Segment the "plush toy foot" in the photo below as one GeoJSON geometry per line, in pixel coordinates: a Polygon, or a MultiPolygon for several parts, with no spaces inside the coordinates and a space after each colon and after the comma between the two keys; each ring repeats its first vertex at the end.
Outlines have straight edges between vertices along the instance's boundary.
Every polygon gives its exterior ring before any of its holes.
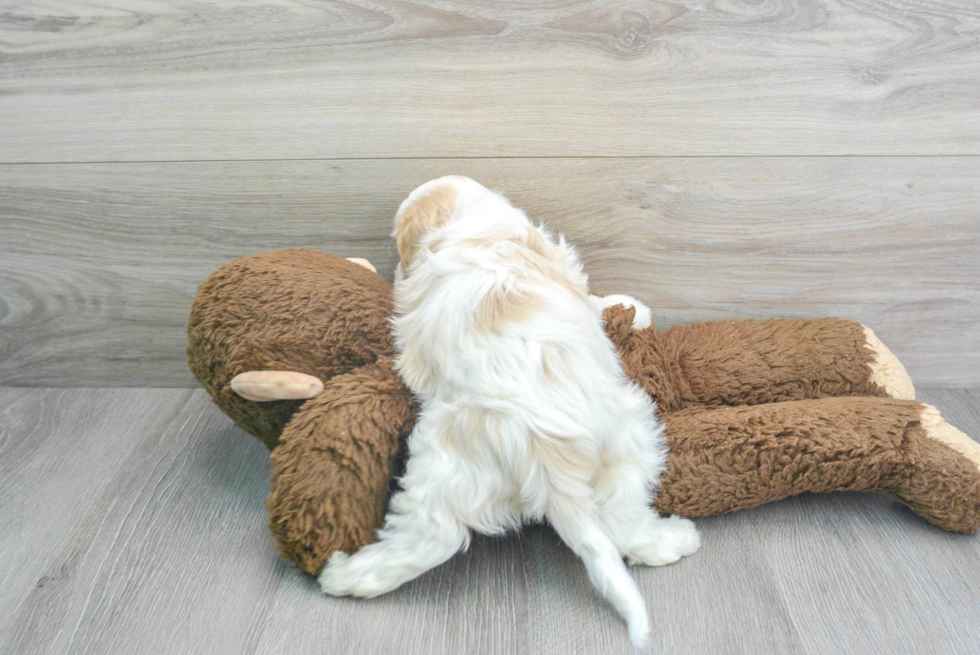
{"type": "Polygon", "coordinates": [[[870,328],[863,326],[866,341],[865,345],[874,353],[874,360],[870,364],[872,372],[871,381],[886,391],[890,397],[911,400],[915,399],[915,392],[913,384],[904,366],[900,361],[880,340],[870,328]]]}
{"type": "Polygon", "coordinates": [[[925,430],[926,436],[943,444],[962,455],[972,462],[980,473],[980,444],[958,429],[948,423],[942,418],[938,409],[926,404],[922,414],[921,426],[925,430]]]}
{"type": "Polygon", "coordinates": [[[323,390],[324,384],[316,377],[302,373],[286,371],[250,371],[235,376],[230,383],[231,389],[240,396],[248,400],[263,402],[291,399],[307,399],[315,397],[323,390]]]}
{"type": "Polygon", "coordinates": [[[697,551],[700,546],[700,536],[692,521],[676,516],[672,516],[655,521],[651,524],[648,534],[643,535],[643,545],[631,547],[625,555],[630,564],[639,564],[649,566],[660,566],[672,563],[697,551]]]}
{"type": "Polygon", "coordinates": [[[980,526],[980,444],[943,420],[936,408],[928,405],[922,405],[918,430],[910,430],[907,450],[908,464],[898,469],[890,482],[891,490],[900,500],[926,519],[943,529],[974,534],[980,526]]]}

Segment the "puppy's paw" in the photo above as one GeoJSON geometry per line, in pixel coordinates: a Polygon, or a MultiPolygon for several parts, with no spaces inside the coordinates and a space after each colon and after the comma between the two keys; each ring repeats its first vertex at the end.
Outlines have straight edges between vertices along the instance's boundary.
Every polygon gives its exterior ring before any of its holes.
{"type": "Polygon", "coordinates": [[[336,596],[351,596],[372,598],[391,591],[399,586],[403,580],[402,575],[405,570],[396,563],[379,559],[377,552],[362,549],[353,556],[338,551],[331,556],[318,579],[321,588],[325,593],[336,596]]]}
{"type": "Polygon", "coordinates": [[[608,307],[621,304],[627,307],[633,307],[635,310],[634,320],[632,325],[632,329],[637,330],[647,329],[653,322],[651,309],[643,303],[629,295],[621,294],[605,295],[602,300],[604,307],[608,307]]]}
{"type": "Polygon", "coordinates": [[[647,541],[642,545],[634,548],[627,554],[627,558],[631,564],[641,564],[649,566],[659,566],[669,564],[677,561],[682,557],[690,555],[697,551],[700,546],[700,537],[692,521],[676,516],[671,516],[657,521],[647,536],[647,541]]]}
{"type": "Polygon", "coordinates": [[[341,551],[336,551],[328,560],[318,578],[318,582],[323,592],[335,596],[343,596],[351,594],[350,576],[347,571],[350,555],[341,551]]]}

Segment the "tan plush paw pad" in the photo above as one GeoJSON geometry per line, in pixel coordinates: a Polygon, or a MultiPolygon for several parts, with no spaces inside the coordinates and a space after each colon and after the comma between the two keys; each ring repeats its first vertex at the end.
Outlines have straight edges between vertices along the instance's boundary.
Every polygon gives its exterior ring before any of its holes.
{"type": "Polygon", "coordinates": [[[251,371],[240,374],[231,380],[230,386],[238,395],[248,400],[263,402],[288,399],[309,399],[320,393],[323,389],[323,383],[316,377],[301,373],[286,371],[251,371]]]}
{"type": "Polygon", "coordinates": [[[921,426],[926,432],[927,436],[940,442],[971,460],[980,471],[980,444],[961,431],[947,423],[941,416],[937,408],[926,404],[921,416],[921,426]]]}
{"type": "Polygon", "coordinates": [[[915,399],[915,391],[911,380],[904,366],[892,352],[881,342],[870,328],[863,325],[867,346],[874,354],[874,360],[870,364],[872,372],[871,381],[885,389],[889,396],[894,398],[911,400],[915,399]]]}

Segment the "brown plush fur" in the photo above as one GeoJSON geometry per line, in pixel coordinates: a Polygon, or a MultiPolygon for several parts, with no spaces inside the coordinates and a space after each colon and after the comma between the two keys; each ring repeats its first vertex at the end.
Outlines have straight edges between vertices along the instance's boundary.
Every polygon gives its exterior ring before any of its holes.
{"type": "Polygon", "coordinates": [[[281,554],[307,570],[319,570],[326,555],[338,549],[350,552],[373,540],[374,531],[382,522],[389,480],[401,438],[411,427],[414,407],[411,396],[398,377],[390,358],[382,357],[375,363],[330,380],[320,394],[306,403],[288,423],[272,456],[271,492],[266,504],[270,519],[270,529],[278,541],[281,554]]]}
{"type": "Polygon", "coordinates": [[[948,530],[973,533],[980,523],[980,475],[975,464],[951,449],[927,437],[919,422],[925,405],[915,401],[861,397],[846,397],[733,407],[692,407],[665,416],[671,450],[668,470],[655,503],[658,511],[696,517],[746,509],[803,492],[856,491],[889,491],[928,520],[948,530]]]}
{"type": "MultiPolygon", "coordinates": [[[[656,503],[658,510],[694,517],[744,509],[806,491],[888,490],[929,521],[948,530],[974,532],[980,524],[980,474],[975,463],[927,435],[920,423],[924,404],[887,398],[885,391],[870,381],[872,356],[860,324],[839,319],[712,322],[658,332],[630,330],[634,311],[617,305],[604,313],[608,335],[619,348],[625,371],[656,399],[672,450],[656,503]]],[[[250,255],[220,268],[200,287],[188,325],[190,367],[221,409],[273,450],[272,491],[266,505],[281,554],[315,575],[334,550],[352,551],[371,541],[381,522],[396,454],[413,421],[413,400],[392,366],[394,350],[389,331],[392,287],[378,275],[346,260],[306,249],[250,255]],[[258,403],[239,398],[228,386],[234,375],[251,370],[296,371],[316,376],[326,384],[322,393],[310,400],[258,403]]]]}
{"type": "Polygon", "coordinates": [[[377,360],[380,355],[393,356],[394,350],[388,323],[392,310],[391,285],[377,274],[343,259],[311,249],[271,251],[242,258],[220,267],[198,289],[188,324],[190,345],[187,349],[191,371],[214,398],[217,405],[245,430],[273,449],[287,421],[305,401],[295,400],[260,403],[245,400],[234,393],[228,384],[237,374],[254,370],[279,370],[299,372],[315,376],[324,382],[377,360]]]}
{"type": "Polygon", "coordinates": [[[841,396],[886,396],[885,391],[870,381],[872,353],[865,345],[864,327],[858,322],[834,318],[785,320],[708,322],[685,326],[675,326],[659,334],[651,327],[641,331],[630,330],[635,310],[615,305],[604,311],[607,332],[619,349],[624,368],[657,402],[661,414],[695,406],[744,405],[841,396]]]}

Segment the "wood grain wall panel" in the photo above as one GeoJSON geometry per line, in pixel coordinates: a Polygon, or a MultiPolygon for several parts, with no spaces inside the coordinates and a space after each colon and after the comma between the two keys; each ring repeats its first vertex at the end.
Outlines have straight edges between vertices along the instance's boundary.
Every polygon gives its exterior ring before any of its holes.
{"type": "Polygon", "coordinates": [[[878,0],[573,0],[566,2],[471,3],[460,0],[330,0],[314,3],[292,0],[186,2],[145,0],[138,3],[62,0],[56,3],[14,3],[0,14],[0,162],[59,162],[467,156],[858,155],[980,155],[980,11],[973,1],[878,0]]]}
{"type": "Polygon", "coordinates": [[[367,257],[390,279],[397,254],[388,236],[394,208],[416,184],[447,173],[467,174],[504,191],[533,217],[560,229],[580,248],[596,292],[631,292],[652,306],[658,327],[709,319],[840,315],[855,318],[873,327],[906,364],[918,385],[977,385],[980,378],[980,165],[971,157],[808,158],[520,159],[302,161],[0,166],[0,383],[20,385],[191,385],[184,358],[184,324],[196,286],[221,263],[248,253],[283,247],[314,247],[341,255],[367,257]]]}

